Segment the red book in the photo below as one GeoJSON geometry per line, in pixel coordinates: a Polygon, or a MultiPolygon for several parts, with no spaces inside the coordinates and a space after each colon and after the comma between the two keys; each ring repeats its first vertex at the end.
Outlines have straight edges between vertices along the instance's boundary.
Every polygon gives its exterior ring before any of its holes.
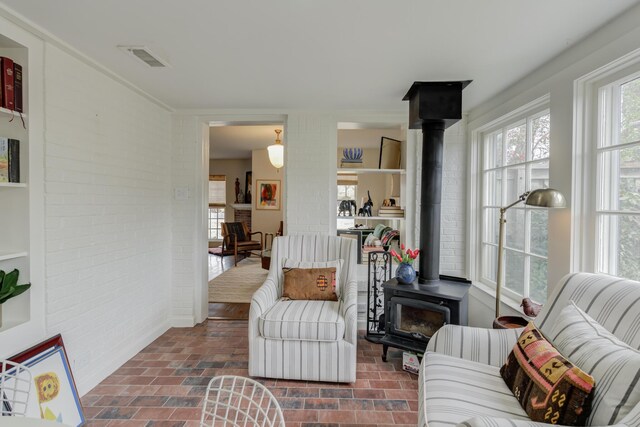
{"type": "Polygon", "coordinates": [[[14,104],[15,111],[19,112],[23,112],[23,88],[22,71],[22,67],[19,63],[14,63],[14,104]]]}
{"type": "Polygon", "coordinates": [[[2,102],[1,106],[10,110],[14,110],[14,73],[13,60],[9,58],[4,57],[0,57],[0,68],[1,66],[0,74],[2,89],[2,102]]]}

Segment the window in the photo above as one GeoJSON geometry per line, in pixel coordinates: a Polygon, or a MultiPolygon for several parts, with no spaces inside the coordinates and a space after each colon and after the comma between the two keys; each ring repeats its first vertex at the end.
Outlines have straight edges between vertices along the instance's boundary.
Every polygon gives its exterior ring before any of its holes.
{"type": "Polygon", "coordinates": [[[226,177],[223,175],[211,175],[209,178],[209,201],[208,224],[208,236],[209,240],[222,240],[221,228],[221,224],[225,219],[226,191],[226,177]]]}
{"type": "MultiPolygon", "coordinates": [[[[549,187],[550,111],[538,111],[521,113],[518,118],[506,121],[482,133],[480,138],[482,146],[482,186],[483,192],[481,196],[482,224],[480,275],[483,282],[495,286],[497,262],[500,208],[516,201],[521,194],[534,189],[549,187]]],[[[529,297],[538,302],[545,302],[547,293],[547,210],[519,204],[506,211],[503,287],[504,294],[514,299],[529,297]]]]}
{"type": "Polygon", "coordinates": [[[636,280],[640,280],[640,73],[632,75],[601,87],[598,91],[598,119],[597,141],[595,150],[596,178],[595,211],[595,271],[636,280]]]}
{"type": "MultiPolygon", "coordinates": [[[[337,230],[343,229],[342,230],[354,227],[356,221],[352,218],[341,218],[340,211],[340,202],[347,200],[356,200],[357,188],[357,176],[345,176],[343,175],[339,177],[337,188],[338,210],[337,230]]],[[[353,216],[357,215],[357,210],[356,212],[352,212],[353,216]]]]}

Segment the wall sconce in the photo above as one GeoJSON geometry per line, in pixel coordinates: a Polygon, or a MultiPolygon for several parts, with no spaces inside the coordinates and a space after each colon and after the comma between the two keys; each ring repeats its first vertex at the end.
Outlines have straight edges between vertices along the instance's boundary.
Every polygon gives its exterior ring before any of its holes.
{"type": "Polygon", "coordinates": [[[272,165],[277,169],[282,168],[284,164],[284,147],[280,139],[280,134],[283,130],[277,129],[275,131],[276,135],[276,139],[273,145],[268,146],[268,151],[269,159],[272,165]]]}

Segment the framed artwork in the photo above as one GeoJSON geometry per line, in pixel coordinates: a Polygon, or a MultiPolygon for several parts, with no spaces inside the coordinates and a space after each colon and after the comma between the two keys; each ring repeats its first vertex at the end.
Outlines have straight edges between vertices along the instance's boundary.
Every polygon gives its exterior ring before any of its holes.
{"type": "Polygon", "coordinates": [[[399,169],[401,164],[401,141],[394,139],[386,137],[381,137],[380,147],[379,164],[379,169],[399,169]]]}
{"type": "MultiPolygon", "coordinates": [[[[73,377],[66,354],[61,335],[57,335],[29,349],[10,358],[10,361],[22,364],[29,368],[32,380],[31,389],[26,408],[26,417],[39,418],[56,422],[71,426],[81,426],[86,422],[73,377]]],[[[11,381],[17,381],[9,378],[7,385],[11,387],[11,381]]]]}
{"type": "Polygon", "coordinates": [[[281,191],[280,180],[257,180],[256,209],[271,210],[280,210],[280,195],[281,191]]]}
{"type": "Polygon", "coordinates": [[[248,171],[246,172],[245,181],[245,190],[244,194],[245,196],[244,203],[250,203],[252,202],[251,198],[252,182],[252,171],[248,171]]]}

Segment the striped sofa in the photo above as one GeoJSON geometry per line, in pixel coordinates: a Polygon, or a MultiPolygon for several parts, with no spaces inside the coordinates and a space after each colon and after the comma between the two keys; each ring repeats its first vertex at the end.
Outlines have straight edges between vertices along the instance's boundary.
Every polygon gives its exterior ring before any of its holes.
{"type": "Polygon", "coordinates": [[[290,235],[276,238],[273,243],[270,268],[266,281],[253,295],[249,317],[249,375],[256,377],[261,377],[334,382],[354,382],[356,377],[357,311],[356,240],[323,235],[290,235]],[[286,301],[281,299],[283,282],[282,266],[284,258],[307,262],[322,262],[343,259],[339,280],[339,300],[335,302],[329,301],[286,301]]]}
{"type": "MultiPolygon", "coordinates": [[[[419,383],[419,425],[434,427],[457,425],[468,427],[527,427],[545,425],[530,421],[500,376],[499,369],[505,362],[522,329],[512,330],[496,330],[447,325],[439,330],[430,341],[422,361],[419,383]]],[[[549,339],[559,314],[571,301],[619,340],[632,348],[627,351],[634,352],[640,348],[640,283],[600,274],[579,273],[565,276],[555,288],[548,302],[534,322],[549,339]]],[[[640,404],[636,401],[605,403],[594,398],[592,415],[587,422],[588,426],[596,411],[610,411],[611,415],[609,425],[640,427],[640,404]],[[616,411],[623,403],[632,406],[630,412],[622,417],[615,417],[616,411]]],[[[638,371],[626,378],[624,386],[620,382],[595,384],[605,394],[613,387],[625,387],[622,392],[628,397],[635,387],[640,387],[638,371]]],[[[598,359],[597,363],[607,364],[607,359],[613,357],[613,351],[598,359]]],[[[614,370],[621,369],[618,361],[605,368],[614,370]]]]}

